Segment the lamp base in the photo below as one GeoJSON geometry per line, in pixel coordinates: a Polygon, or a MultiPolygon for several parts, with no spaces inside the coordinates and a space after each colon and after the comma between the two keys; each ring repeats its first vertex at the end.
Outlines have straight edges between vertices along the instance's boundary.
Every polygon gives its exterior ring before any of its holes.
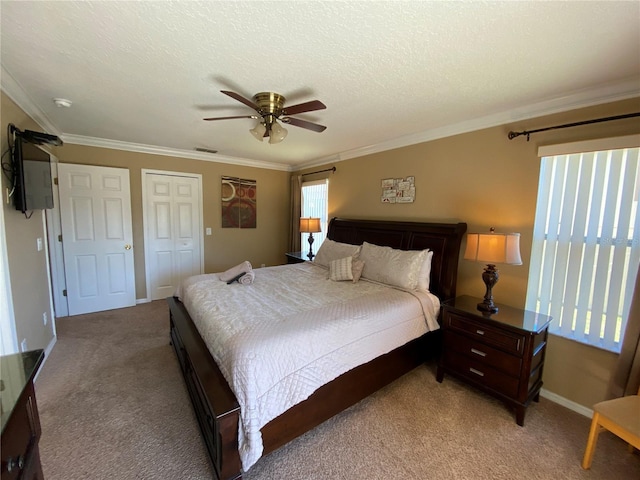
{"type": "Polygon", "coordinates": [[[309,251],[308,255],[309,261],[312,261],[314,256],[312,249],[312,245],[314,241],[314,239],[312,233],[309,233],[308,239],[309,247],[309,251]]]}
{"type": "Polygon", "coordinates": [[[483,302],[478,303],[477,308],[484,313],[489,314],[497,313],[499,308],[493,303],[492,288],[498,281],[499,277],[498,270],[495,269],[495,265],[491,264],[487,264],[483,272],[482,277],[486,287],[486,291],[483,302]]]}
{"type": "Polygon", "coordinates": [[[492,301],[488,302],[484,301],[477,304],[477,309],[482,312],[484,313],[493,314],[498,313],[499,309],[492,301]]]}

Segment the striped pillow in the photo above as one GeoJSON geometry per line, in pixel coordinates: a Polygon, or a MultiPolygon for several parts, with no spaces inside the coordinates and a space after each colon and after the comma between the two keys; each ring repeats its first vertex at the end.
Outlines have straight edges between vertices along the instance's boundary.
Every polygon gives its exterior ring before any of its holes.
{"type": "Polygon", "coordinates": [[[347,257],[331,261],[329,265],[329,278],[334,281],[353,281],[352,266],[353,257],[349,256],[347,257]]]}

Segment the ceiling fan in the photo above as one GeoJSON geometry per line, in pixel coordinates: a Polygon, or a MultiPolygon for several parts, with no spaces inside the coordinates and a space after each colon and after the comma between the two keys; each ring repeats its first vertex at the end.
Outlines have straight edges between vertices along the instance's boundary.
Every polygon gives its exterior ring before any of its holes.
{"type": "Polygon", "coordinates": [[[317,132],[325,131],[326,126],[295,118],[290,115],[325,109],[326,107],[321,101],[315,100],[285,107],[285,97],[277,93],[271,92],[261,92],[254,95],[252,101],[234,92],[228,91],[220,91],[223,93],[255,110],[257,114],[238,116],[204,118],[205,121],[222,120],[241,118],[251,118],[259,120],[258,124],[249,132],[260,141],[265,137],[269,137],[269,144],[280,143],[286,136],[288,132],[277,121],[317,132]]]}

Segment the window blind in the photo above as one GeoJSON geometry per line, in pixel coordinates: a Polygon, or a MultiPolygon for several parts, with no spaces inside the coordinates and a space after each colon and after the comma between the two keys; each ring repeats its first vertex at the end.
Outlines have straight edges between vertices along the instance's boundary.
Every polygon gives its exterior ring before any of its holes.
{"type": "Polygon", "coordinates": [[[549,332],[614,351],[619,352],[633,292],[633,288],[640,258],[640,228],[638,212],[638,195],[640,180],[639,163],[639,148],[623,148],[617,149],[545,156],[541,160],[541,165],[526,305],[530,308],[550,315],[554,318],[549,332]]]}
{"type": "MultiPolygon", "coordinates": [[[[318,181],[303,182],[302,187],[302,200],[301,198],[302,208],[301,217],[309,217],[320,218],[321,232],[314,234],[314,252],[316,252],[326,237],[328,225],[328,179],[316,180],[318,181]]],[[[301,240],[302,250],[308,249],[308,233],[303,233],[301,240]]]]}

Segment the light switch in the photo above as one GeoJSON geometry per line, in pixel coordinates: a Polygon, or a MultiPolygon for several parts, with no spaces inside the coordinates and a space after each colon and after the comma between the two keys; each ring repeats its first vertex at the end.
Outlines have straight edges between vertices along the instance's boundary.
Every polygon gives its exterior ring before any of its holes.
{"type": "Polygon", "coordinates": [[[43,247],[43,239],[40,237],[38,237],[37,240],[37,251],[42,251],[43,247]]]}
{"type": "Polygon", "coordinates": [[[208,236],[212,235],[212,229],[209,227],[207,227],[206,230],[206,235],[208,236]]]}

